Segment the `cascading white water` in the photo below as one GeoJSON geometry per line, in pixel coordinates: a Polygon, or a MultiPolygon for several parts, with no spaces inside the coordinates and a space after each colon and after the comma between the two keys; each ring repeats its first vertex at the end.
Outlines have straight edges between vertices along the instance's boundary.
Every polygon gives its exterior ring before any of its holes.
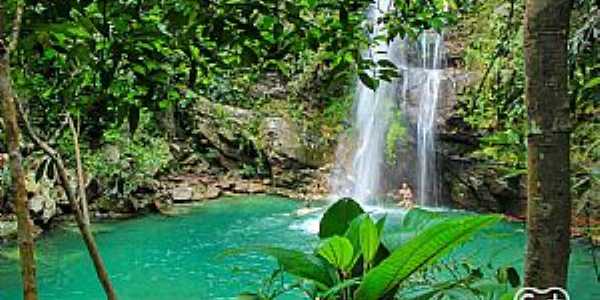
{"type": "Polygon", "coordinates": [[[419,73],[422,81],[418,86],[418,96],[419,102],[417,118],[417,152],[418,164],[417,168],[418,172],[418,189],[417,198],[420,205],[438,206],[439,196],[439,186],[435,143],[437,108],[440,96],[440,89],[443,72],[442,68],[444,63],[445,51],[443,43],[443,36],[439,34],[426,32],[422,34],[419,39],[419,50],[418,57],[421,61],[420,70],[414,72],[419,73]]]}
{"type": "MultiPolygon", "coordinates": [[[[389,125],[385,113],[394,105],[397,83],[380,80],[378,88],[373,90],[363,84],[359,79],[357,85],[357,96],[355,103],[354,127],[356,131],[354,138],[355,142],[351,168],[336,178],[332,184],[332,188],[336,197],[351,197],[364,204],[369,204],[381,191],[381,168],[384,161],[385,134],[389,125]]],[[[392,0],[380,0],[370,6],[368,17],[373,29],[370,36],[371,39],[385,34],[384,24],[377,22],[381,17],[392,8],[392,0]]],[[[376,62],[383,59],[398,63],[397,59],[389,55],[398,43],[394,41],[390,43],[382,42],[375,43],[365,54],[366,58],[376,62]]],[[[370,75],[374,77],[377,73],[377,67],[370,70],[370,75]]]]}
{"type": "MultiPolygon", "coordinates": [[[[407,112],[407,103],[416,98],[418,108],[411,111],[414,117],[411,123],[416,127],[416,170],[411,171],[417,188],[416,197],[420,205],[437,205],[438,193],[438,185],[435,154],[435,142],[436,110],[440,96],[439,90],[442,79],[442,70],[445,50],[442,36],[436,33],[425,32],[420,36],[418,42],[395,39],[391,42],[379,42],[372,45],[365,54],[366,58],[374,61],[387,60],[393,62],[401,72],[402,76],[389,82],[381,79],[376,90],[371,89],[358,80],[352,133],[350,142],[341,142],[338,148],[336,165],[330,181],[332,198],[351,197],[365,205],[372,204],[385,193],[384,187],[400,187],[400,182],[389,183],[387,177],[383,175],[385,159],[386,135],[394,109],[401,109],[403,114],[407,112]],[[351,162],[345,158],[351,154],[351,162]]],[[[371,39],[385,34],[384,24],[378,22],[382,16],[392,8],[392,0],[380,0],[370,6],[368,18],[372,28],[371,39]]],[[[370,75],[377,75],[377,69],[373,68],[370,75]]]]}

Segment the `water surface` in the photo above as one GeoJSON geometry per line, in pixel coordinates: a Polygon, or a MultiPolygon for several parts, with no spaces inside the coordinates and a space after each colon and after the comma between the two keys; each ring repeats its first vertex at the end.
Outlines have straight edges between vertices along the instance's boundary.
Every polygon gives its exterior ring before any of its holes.
{"type": "MultiPolygon", "coordinates": [[[[97,241],[121,300],[143,300],[234,299],[239,292],[256,289],[261,280],[277,265],[270,259],[256,254],[222,258],[217,257],[227,249],[253,245],[277,245],[309,251],[318,241],[312,233],[318,226],[318,215],[295,217],[290,213],[302,206],[300,202],[275,197],[257,196],[253,197],[226,198],[192,209],[190,213],[173,217],[155,215],[114,223],[96,225],[97,241]]],[[[93,267],[77,231],[72,228],[55,230],[37,242],[40,299],[74,300],[105,299],[96,278],[93,267]]],[[[525,239],[523,225],[505,222],[491,228],[453,254],[453,260],[464,260],[485,265],[491,262],[494,267],[512,265],[521,270],[525,239]]],[[[574,243],[569,282],[569,289],[574,300],[600,300],[600,285],[595,280],[591,257],[583,245],[574,243]]],[[[15,261],[0,258],[0,300],[10,300],[21,299],[20,277],[15,261]]],[[[392,233],[397,230],[403,211],[389,209],[387,232],[392,233]]],[[[300,293],[279,299],[302,299],[300,293]]]]}

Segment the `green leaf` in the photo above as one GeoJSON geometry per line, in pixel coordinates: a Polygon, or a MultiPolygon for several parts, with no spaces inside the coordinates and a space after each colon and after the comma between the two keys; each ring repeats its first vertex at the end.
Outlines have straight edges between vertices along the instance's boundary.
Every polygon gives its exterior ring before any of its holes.
{"type": "Polygon", "coordinates": [[[378,80],[377,80],[373,78],[367,74],[363,72],[362,72],[358,74],[359,78],[363,84],[372,90],[376,90],[379,84],[378,80]]]}
{"type": "Polygon", "coordinates": [[[330,264],[341,270],[345,272],[349,271],[353,265],[354,250],[352,244],[347,238],[339,236],[335,236],[328,239],[321,245],[317,251],[319,255],[326,259],[330,264]]]}
{"type": "Polygon", "coordinates": [[[252,248],[235,249],[231,249],[222,254],[226,256],[239,254],[247,252],[259,252],[274,257],[285,271],[291,274],[304,279],[309,280],[314,282],[322,287],[330,287],[333,283],[333,279],[331,275],[330,270],[324,262],[314,255],[295,250],[290,250],[278,247],[250,247],[252,248]]]}
{"type": "Polygon", "coordinates": [[[414,208],[409,210],[402,220],[402,227],[411,229],[420,230],[430,226],[440,221],[444,218],[443,214],[422,209],[418,208],[414,208]]]}
{"type": "Polygon", "coordinates": [[[337,235],[344,235],[348,229],[352,220],[364,213],[364,211],[357,202],[349,198],[344,198],[339,200],[330,207],[328,208],[320,222],[319,237],[323,239],[337,235]]]}
{"type": "Polygon", "coordinates": [[[471,237],[481,229],[500,220],[500,216],[493,215],[489,216],[470,216],[446,220],[432,226],[428,228],[396,250],[376,267],[368,272],[356,293],[358,300],[376,300],[423,267],[435,262],[439,257],[454,249],[467,239],[471,237]]]}
{"type": "Polygon", "coordinates": [[[360,226],[364,218],[368,218],[367,214],[362,214],[352,220],[344,236],[350,241],[353,247],[354,251],[354,262],[358,259],[361,254],[360,239],[360,226]]]}
{"type": "Polygon", "coordinates": [[[517,290],[510,290],[503,294],[498,298],[501,300],[513,300],[515,297],[515,293],[516,295],[517,290]]]}
{"type": "Polygon", "coordinates": [[[599,85],[600,85],[600,77],[596,77],[587,82],[583,88],[583,90],[590,89],[599,85]]]}
{"type": "Polygon", "coordinates": [[[379,233],[377,227],[371,219],[368,217],[363,219],[361,223],[359,233],[360,241],[360,245],[363,256],[364,262],[368,264],[372,261],[376,254],[380,244],[379,233]]]}
{"type": "Polygon", "coordinates": [[[393,70],[397,69],[397,66],[391,61],[386,59],[382,59],[377,61],[377,64],[381,67],[395,69],[393,70]]]}
{"type": "Polygon", "coordinates": [[[383,233],[384,228],[387,217],[387,215],[384,215],[383,217],[376,222],[376,226],[378,231],[378,235],[381,237],[383,233]]]}

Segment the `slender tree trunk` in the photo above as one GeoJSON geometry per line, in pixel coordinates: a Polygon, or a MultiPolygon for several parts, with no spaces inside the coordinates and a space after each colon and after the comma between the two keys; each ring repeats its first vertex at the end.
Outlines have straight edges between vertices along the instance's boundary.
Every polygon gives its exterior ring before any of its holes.
{"type": "Polygon", "coordinates": [[[20,113],[24,122],[27,132],[37,146],[41,148],[46,154],[52,158],[55,163],[58,173],[60,181],[69,202],[73,209],[75,220],[96,270],[97,276],[104,290],[108,300],[116,300],[117,298],[105,266],[96,244],[92,233],[88,225],[84,219],[80,205],[75,192],[70,184],[64,161],[58,152],[44,141],[40,139],[29,122],[23,109],[19,106],[20,113]]]}
{"type": "Polygon", "coordinates": [[[80,151],[78,131],[71,117],[67,117],[68,121],[71,131],[73,139],[75,155],[76,165],[76,169],[78,181],[78,187],[79,201],[81,205],[81,209],[82,217],[84,222],[88,227],[90,224],[90,219],[89,214],[88,203],[85,190],[85,184],[83,168],[80,151]]]}
{"type": "Polygon", "coordinates": [[[525,16],[525,41],[526,98],[529,118],[528,147],[528,202],[527,225],[528,236],[525,267],[525,285],[538,288],[559,287],[566,287],[570,247],[571,202],[570,198],[569,137],[570,132],[567,57],[567,42],[570,13],[572,6],[572,0],[527,0],[525,16]]]}
{"type": "Polygon", "coordinates": [[[20,149],[20,133],[10,73],[10,61],[9,57],[10,53],[16,46],[21,21],[22,9],[22,4],[17,9],[16,16],[14,21],[12,39],[8,47],[3,35],[4,31],[4,8],[2,3],[0,3],[0,34],[0,94],[2,101],[2,110],[4,119],[9,157],[12,183],[14,192],[13,196],[17,218],[18,228],[18,239],[22,278],[23,284],[23,294],[25,300],[37,300],[36,271],[34,256],[34,243],[32,225],[29,214],[26,186],[24,171],[22,167],[22,159],[20,149]]]}

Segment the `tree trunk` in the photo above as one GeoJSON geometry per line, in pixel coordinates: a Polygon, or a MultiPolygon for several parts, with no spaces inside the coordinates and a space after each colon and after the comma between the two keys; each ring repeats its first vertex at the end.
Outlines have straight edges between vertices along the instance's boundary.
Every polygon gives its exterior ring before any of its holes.
{"type": "MultiPolygon", "coordinates": [[[[18,239],[22,278],[23,284],[23,294],[25,300],[37,300],[36,271],[34,256],[34,243],[32,225],[29,215],[25,177],[21,162],[22,160],[20,149],[20,134],[16,109],[10,74],[10,63],[9,54],[16,46],[22,11],[22,6],[18,6],[13,28],[13,34],[9,48],[3,36],[0,37],[0,96],[3,104],[2,109],[4,119],[9,157],[12,183],[14,191],[13,196],[17,218],[18,228],[18,239]]],[[[4,32],[4,18],[0,16],[0,32],[1,36],[4,32]]],[[[4,16],[4,8],[2,3],[0,3],[0,15],[4,16]]]]}
{"type": "Polygon", "coordinates": [[[74,124],[72,118],[67,116],[67,121],[71,130],[74,145],[74,149],[76,164],[76,169],[78,181],[78,190],[79,200],[81,207],[82,218],[87,227],[90,225],[90,219],[89,214],[88,203],[86,194],[85,189],[85,184],[83,166],[81,159],[78,130],[74,124]]]}
{"type": "Polygon", "coordinates": [[[20,113],[24,122],[27,132],[36,145],[42,149],[46,154],[52,158],[57,169],[61,185],[73,210],[74,217],[90,256],[92,260],[99,280],[104,290],[108,300],[116,300],[117,298],[105,266],[96,244],[92,233],[88,225],[84,219],[80,205],[75,192],[70,183],[64,162],[59,152],[58,152],[36,134],[28,120],[24,110],[19,106],[20,113]]]}
{"type": "Polygon", "coordinates": [[[529,119],[528,146],[528,201],[527,228],[528,236],[525,267],[525,285],[531,288],[566,287],[570,247],[570,231],[571,211],[569,157],[569,136],[570,132],[567,57],[567,42],[570,13],[572,6],[572,0],[526,0],[524,45],[526,78],[526,97],[529,119]]]}

